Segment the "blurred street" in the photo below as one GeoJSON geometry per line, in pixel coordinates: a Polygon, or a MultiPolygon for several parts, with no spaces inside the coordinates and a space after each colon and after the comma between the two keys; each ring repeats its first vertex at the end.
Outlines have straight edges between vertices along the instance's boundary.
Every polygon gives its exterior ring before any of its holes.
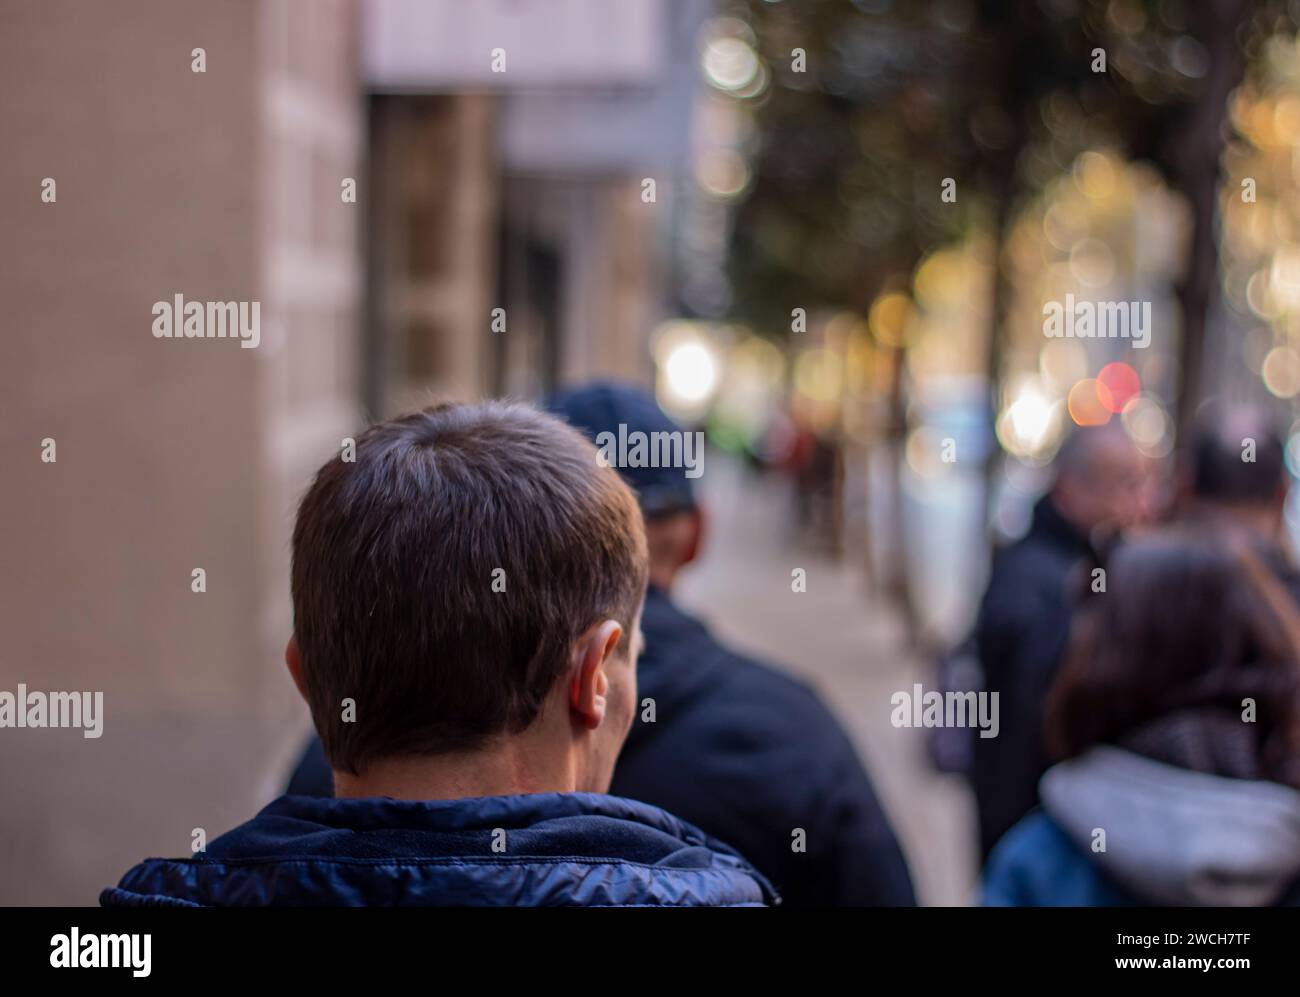
{"type": "MultiPolygon", "coordinates": [[[[1213,513],[1260,534],[1273,562],[1290,572],[1300,530],[1300,0],[1056,0],[798,3],[793,0],[278,0],[218,5],[186,0],[0,0],[0,122],[16,137],[1,158],[3,343],[6,554],[0,576],[0,689],[103,698],[102,737],[0,719],[0,903],[89,904],[143,854],[185,855],[281,795],[314,724],[283,664],[298,609],[290,582],[293,523],[317,468],[352,456],[366,427],[439,402],[544,401],[599,382],[638,392],[707,454],[699,477],[684,445],[628,460],[627,418],[617,417],[621,473],[688,469],[703,506],[703,549],[693,499],[645,515],[664,538],[659,579],[724,642],[815,687],[855,742],[927,905],[968,905],[991,846],[1039,803],[1047,701],[1071,634],[1076,598],[1105,595],[1109,557],[1126,535],[1213,513]],[[891,698],[918,685],[1002,703],[998,729],[979,743],[976,789],[931,765],[929,728],[894,728],[891,698]],[[995,576],[993,552],[1029,539],[1023,570],[995,576]],[[974,620],[985,595],[999,594],[1004,618],[974,620]],[[1076,576],[1096,561],[1102,587],[1076,592],[1076,576]]],[[[755,787],[822,805],[851,842],[880,841],[842,817],[880,809],[836,802],[843,785],[869,798],[833,725],[728,689],[695,716],[746,734],[730,799],[689,769],[716,744],[664,736],[682,755],[646,769],[723,811],[784,861],[788,809],[756,821],[755,787]],[[794,762],[769,771],[765,746],[790,746],[794,762]]],[[[1159,675],[1140,654],[1080,717],[1115,720],[1124,702],[1183,703],[1177,682],[1136,695],[1123,682],[1159,675]]],[[[1215,634],[1228,600],[1209,595],[1179,610],[1161,603],[1138,623],[1193,619],[1215,634]]],[[[970,717],[954,710],[933,721],[962,748],[970,717]]],[[[1226,771],[1200,774],[1255,779],[1253,744],[1226,771]]],[[[836,866],[795,882],[838,887],[852,879],[836,866]]],[[[1293,719],[1300,754],[1300,701],[1259,714],[1293,719]]],[[[1170,675],[1195,657],[1173,649],[1170,675]]],[[[446,614],[468,632],[472,610],[446,614]]]]}
{"type": "Polygon", "coordinates": [[[721,639],[796,674],[817,688],[857,742],[910,861],[919,902],[932,905],[966,904],[971,901],[976,865],[971,797],[962,779],[935,773],[926,759],[924,731],[893,728],[890,723],[890,695],[917,682],[930,683],[925,664],[906,648],[904,631],[895,613],[870,595],[859,566],[806,550],[791,533],[785,479],[750,475],[739,462],[710,451],[702,481],[709,528],[700,562],[683,573],[681,597],[688,609],[705,619],[721,639]],[[807,593],[790,590],[793,568],[807,570],[807,593]]]}

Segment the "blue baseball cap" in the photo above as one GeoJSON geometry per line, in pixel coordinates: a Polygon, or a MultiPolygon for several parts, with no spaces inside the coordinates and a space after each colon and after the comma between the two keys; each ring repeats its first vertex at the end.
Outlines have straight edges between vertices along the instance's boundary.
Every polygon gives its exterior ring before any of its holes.
{"type": "MultiPolygon", "coordinates": [[[[547,409],[587,435],[594,443],[603,432],[619,438],[622,433],[675,433],[684,435],[684,431],[664,413],[650,393],[634,385],[610,381],[595,381],[556,393],[546,403],[547,409]]],[[[696,504],[692,482],[685,467],[624,466],[622,462],[614,462],[623,480],[636,492],[644,517],[649,518],[694,509],[696,504]]]]}

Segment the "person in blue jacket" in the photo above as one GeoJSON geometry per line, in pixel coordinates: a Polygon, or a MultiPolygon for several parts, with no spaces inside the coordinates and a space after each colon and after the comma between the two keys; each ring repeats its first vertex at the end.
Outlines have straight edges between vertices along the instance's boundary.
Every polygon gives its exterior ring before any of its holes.
{"type": "MultiPolygon", "coordinates": [[[[654,715],[639,711],[613,776],[612,792],[663,807],[740,849],[775,885],[787,907],[849,905],[902,906],[916,903],[907,863],[866,770],[842,727],[814,691],[779,668],[742,656],[719,642],[705,625],[683,611],[671,597],[675,581],[698,551],[704,526],[685,459],[680,466],[651,466],[639,461],[620,461],[620,472],[637,493],[649,538],[650,580],[641,627],[647,641],[638,668],[641,702],[654,702],[654,715]],[[803,830],[806,850],[794,848],[796,828],[803,830]]],[[[620,383],[596,382],[572,389],[553,398],[549,408],[600,444],[682,433],[644,390],[620,383]]],[[[330,795],[331,775],[318,741],[309,745],[292,778],[289,791],[330,795]]]]}
{"type": "Polygon", "coordinates": [[[292,539],[293,634],[285,655],[290,674],[307,702],[333,774],[335,798],[286,796],[190,858],[145,860],[100,896],[105,906],[528,905],[635,906],[771,905],[779,899],[768,881],[732,849],[653,805],[605,795],[616,759],[638,708],[636,669],[648,558],[640,514],[632,493],[584,437],[555,418],[519,404],[441,405],[372,427],[356,440],[355,454],[333,458],[321,468],[300,506],[292,539]]]}
{"type": "Polygon", "coordinates": [[[1077,614],[1064,664],[1048,699],[1045,735],[1057,762],[1039,784],[1040,807],[1012,828],[994,848],[983,874],[983,903],[996,906],[1258,906],[1300,903],[1300,615],[1292,598],[1251,544],[1201,527],[1143,536],[1119,547],[1108,564],[1105,590],[1088,593],[1077,614]]]}

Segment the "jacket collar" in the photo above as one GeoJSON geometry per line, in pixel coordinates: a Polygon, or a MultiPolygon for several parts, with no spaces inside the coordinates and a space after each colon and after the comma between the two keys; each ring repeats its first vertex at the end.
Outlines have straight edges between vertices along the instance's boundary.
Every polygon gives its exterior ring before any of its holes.
{"type": "Polygon", "coordinates": [[[206,906],[433,905],[751,905],[779,902],[770,884],[732,849],[657,807],[604,794],[548,793],[438,801],[406,801],[387,798],[341,799],[285,796],[269,805],[252,820],[210,843],[205,855],[191,859],[150,859],[128,872],[116,889],[105,891],[101,901],[114,906],[171,903],[206,906]]]}

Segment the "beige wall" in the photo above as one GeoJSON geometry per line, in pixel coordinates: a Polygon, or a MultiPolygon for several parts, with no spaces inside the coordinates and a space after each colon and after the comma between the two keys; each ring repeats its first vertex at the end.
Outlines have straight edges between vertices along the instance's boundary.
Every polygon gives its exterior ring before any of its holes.
{"type": "Polygon", "coordinates": [[[45,0],[0,7],[0,131],[10,137],[0,158],[0,315],[0,395],[7,404],[0,439],[6,474],[0,500],[0,689],[103,690],[106,714],[102,739],[86,740],[75,730],[0,730],[0,903],[85,903],[145,854],[186,854],[195,826],[215,836],[268,800],[307,722],[277,658],[288,629],[287,536],[292,507],[309,471],[357,424],[358,206],[340,202],[339,180],[357,175],[362,116],[356,79],[356,15],[350,2],[134,2],[107,4],[45,0]],[[150,333],[151,305],[180,291],[190,299],[262,301],[262,346],[254,351],[229,340],[157,340],[150,333]],[[192,593],[189,574],[197,566],[207,570],[207,593],[192,593]],[[57,440],[57,464],[40,462],[40,441],[57,440]],[[206,48],[207,73],[191,73],[191,49],[206,48]],[[56,178],[58,202],[42,204],[39,184],[56,178]]]}
{"type": "Polygon", "coordinates": [[[548,334],[555,338],[556,378],[561,386],[593,378],[614,378],[651,385],[653,372],[649,345],[650,333],[663,316],[665,275],[660,264],[666,183],[659,190],[660,204],[642,203],[640,178],[596,175],[518,175],[505,179],[506,269],[514,276],[507,304],[513,330],[505,343],[505,391],[525,394],[537,381],[545,350],[541,342],[548,334]],[[531,313],[521,255],[529,241],[552,250],[557,261],[554,328],[544,333],[540,317],[531,313]]]}
{"type": "MultiPolygon", "coordinates": [[[[653,379],[648,336],[660,316],[663,275],[657,266],[658,224],[668,204],[646,204],[641,199],[641,178],[617,177],[588,182],[573,193],[583,207],[570,211],[568,238],[570,264],[562,322],[565,343],[561,355],[561,379],[568,384],[591,378],[617,378],[639,382],[650,388],[653,379]]],[[[660,198],[668,196],[668,184],[661,181],[660,198]]]]}
{"type": "Polygon", "coordinates": [[[376,198],[371,246],[373,275],[374,341],[378,358],[374,389],[376,414],[384,417],[428,404],[434,396],[474,401],[489,391],[494,342],[490,322],[497,263],[496,97],[480,94],[379,97],[372,106],[370,157],[376,198]]]}

